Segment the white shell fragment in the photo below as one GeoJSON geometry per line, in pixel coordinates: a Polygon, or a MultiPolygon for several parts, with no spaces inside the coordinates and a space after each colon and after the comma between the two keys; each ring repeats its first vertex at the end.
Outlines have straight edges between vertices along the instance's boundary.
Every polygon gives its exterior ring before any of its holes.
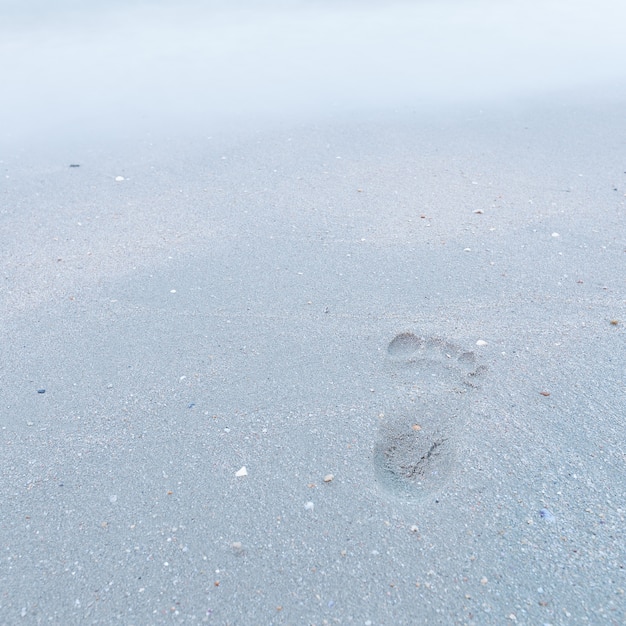
{"type": "Polygon", "coordinates": [[[243,477],[249,475],[245,466],[242,466],[235,474],[236,477],[243,477]]]}
{"type": "Polygon", "coordinates": [[[476,343],[477,346],[487,346],[488,344],[485,340],[479,339],[481,340],[477,340],[476,343]]]}
{"type": "Polygon", "coordinates": [[[314,503],[310,501],[309,501],[305,503],[304,508],[308,511],[312,511],[314,508],[314,503]]]}
{"type": "Polygon", "coordinates": [[[126,179],[122,176],[116,176],[115,179],[116,182],[121,182],[125,180],[126,179]]]}
{"type": "Polygon", "coordinates": [[[323,479],[325,483],[333,482],[331,481],[334,479],[334,475],[332,474],[326,474],[323,479]]]}

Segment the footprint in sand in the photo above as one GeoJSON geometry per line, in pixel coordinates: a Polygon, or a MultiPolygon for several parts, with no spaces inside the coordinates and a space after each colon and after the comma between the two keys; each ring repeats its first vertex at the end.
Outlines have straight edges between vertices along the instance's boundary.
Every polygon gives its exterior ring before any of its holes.
{"type": "Polygon", "coordinates": [[[455,437],[459,420],[463,420],[469,411],[467,405],[469,392],[478,387],[478,380],[487,368],[479,364],[474,352],[465,350],[453,343],[436,337],[424,338],[409,332],[398,334],[388,345],[387,358],[397,390],[401,396],[400,409],[395,408],[392,415],[384,418],[374,450],[374,460],[379,483],[388,491],[404,497],[417,497],[440,490],[454,469],[458,453],[455,437]]]}

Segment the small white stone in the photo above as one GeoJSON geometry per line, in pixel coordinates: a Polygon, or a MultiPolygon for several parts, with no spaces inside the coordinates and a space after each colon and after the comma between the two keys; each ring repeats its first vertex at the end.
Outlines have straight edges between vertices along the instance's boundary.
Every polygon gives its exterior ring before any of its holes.
{"type": "Polygon", "coordinates": [[[477,214],[482,214],[485,212],[481,209],[476,209],[472,211],[474,212],[472,213],[477,214]]]}
{"type": "Polygon", "coordinates": [[[115,179],[116,182],[121,182],[125,180],[126,179],[122,176],[116,176],[115,179]]]}
{"type": "Polygon", "coordinates": [[[242,466],[235,474],[236,477],[243,477],[249,475],[245,466],[242,466]]]}
{"type": "Polygon", "coordinates": [[[560,236],[560,234],[555,232],[553,232],[551,236],[555,238],[561,237],[560,236]]]}
{"type": "Polygon", "coordinates": [[[314,508],[314,503],[310,501],[309,501],[305,503],[304,508],[308,511],[312,511],[314,508]]]}
{"type": "Polygon", "coordinates": [[[477,340],[476,343],[477,346],[485,346],[489,344],[484,340],[480,339],[481,340],[477,340]]]}
{"type": "Polygon", "coordinates": [[[464,248],[464,251],[467,252],[471,252],[471,248],[464,248]]]}
{"type": "Polygon", "coordinates": [[[324,476],[323,480],[327,483],[332,482],[334,478],[334,475],[332,474],[328,474],[324,476]]]}

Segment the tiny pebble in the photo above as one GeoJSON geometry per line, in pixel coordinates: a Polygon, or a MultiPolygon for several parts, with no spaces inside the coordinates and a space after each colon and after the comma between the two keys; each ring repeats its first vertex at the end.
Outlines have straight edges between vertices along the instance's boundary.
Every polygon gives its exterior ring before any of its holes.
{"type": "Polygon", "coordinates": [[[553,232],[551,236],[555,238],[561,237],[560,236],[560,234],[555,232],[553,232]]]}
{"type": "Polygon", "coordinates": [[[44,389],[38,389],[37,392],[39,394],[43,394],[47,391],[44,389]]]}
{"type": "Polygon", "coordinates": [[[554,515],[548,509],[542,508],[539,512],[540,517],[543,519],[548,523],[554,523],[555,519],[556,519],[554,515]]]}
{"type": "Polygon", "coordinates": [[[471,248],[464,248],[465,253],[466,252],[470,252],[471,250],[471,248]]]}
{"type": "Polygon", "coordinates": [[[243,477],[249,475],[245,466],[242,466],[235,474],[236,477],[243,477]]]}
{"type": "Polygon", "coordinates": [[[417,525],[413,525],[410,527],[410,531],[413,533],[417,533],[418,531],[419,530],[417,525]]]}
{"type": "Polygon", "coordinates": [[[488,344],[485,340],[479,339],[481,340],[477,340],[476,345],[479,346],[487,346],[488,344]]]}
{"type": "Polygon", "coordinates": [[[314,503],[310,501],[309,501],[305,503],[304,508],[308,511],[312,511],[314,508],[314,503]]]}
{"type": "Polygon", "coordinates": [[[115,179],[116,182],[121,182],[125,180],[126,179],[122,176],[116,176],[115,179]]]}
{"type": "Polygon", "coordinates": [[[542,396],[546,397],[550,396],[550,392],[544,390],[539,392],[542,396]]]}
{"type": "Polygon", "coordinates": [[[485,212],[481,209],[476,209],[472,211],[474,212],[472,213],[477,214],[482,214],[485,212]]]}
{"type": "Polygon", "coordinates": [[[328,483],[333,481],[334,477],[334,475],[332,474],[326,474],[323,479],[325,483],[328,483]]]}

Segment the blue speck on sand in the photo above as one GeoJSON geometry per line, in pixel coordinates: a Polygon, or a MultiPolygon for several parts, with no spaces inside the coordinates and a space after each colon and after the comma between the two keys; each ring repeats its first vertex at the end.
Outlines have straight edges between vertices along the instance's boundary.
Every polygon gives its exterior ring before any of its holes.
{"type": "Polygon", "coordinates": [[[556,519],[554,515],[548,509],[542,508],[544,509],[540,509],[539,514],[542,519],[549,523],[554,523],[555,519],[556,519]]]}

